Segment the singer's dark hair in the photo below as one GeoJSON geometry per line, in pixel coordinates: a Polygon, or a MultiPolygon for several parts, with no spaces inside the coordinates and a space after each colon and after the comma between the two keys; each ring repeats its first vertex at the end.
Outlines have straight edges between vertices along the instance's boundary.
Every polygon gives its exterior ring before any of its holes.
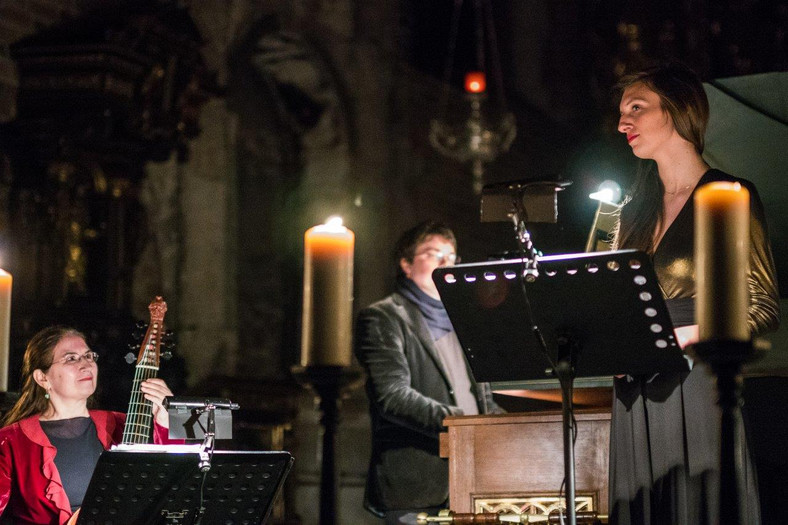
{"type": "Polygon", "coordinates": [[[442,237],[452,243],[456,253],[457,247],[457,243],[455,235],[451,229],[443,223],[431,220],[422,222],[404,232],[400,237],[396,244],[394,252],[394,263],[398,276],[404,275],[399,262],[403,259],[412,264],[417,247],[421,244],[428,238],[435,235],[442,237]]]}

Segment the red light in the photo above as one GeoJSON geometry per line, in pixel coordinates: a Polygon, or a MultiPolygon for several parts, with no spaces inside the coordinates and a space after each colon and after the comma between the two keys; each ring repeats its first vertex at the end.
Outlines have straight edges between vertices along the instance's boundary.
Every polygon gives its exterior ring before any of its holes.
{"type": "Polygon", "coordinates": [[[484,72],[477,71],[467,72],[465,78],[465,88],[466,92],[471,93],[483,93],[486,89],[486,80],[484,72]]]}

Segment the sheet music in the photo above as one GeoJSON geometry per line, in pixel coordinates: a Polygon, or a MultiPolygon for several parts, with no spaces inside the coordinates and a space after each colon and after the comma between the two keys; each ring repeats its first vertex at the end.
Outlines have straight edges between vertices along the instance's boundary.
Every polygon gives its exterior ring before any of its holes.
{"type": "Polygon", "coordinates": [[[114,445],[109,449],[113,451],[140,452],[155,452],[178,453],[192,453],[199,454],[202,450],[202,443],[192,444],[158,444],[149,443],[145,444],[120,444],[114,445]]]}

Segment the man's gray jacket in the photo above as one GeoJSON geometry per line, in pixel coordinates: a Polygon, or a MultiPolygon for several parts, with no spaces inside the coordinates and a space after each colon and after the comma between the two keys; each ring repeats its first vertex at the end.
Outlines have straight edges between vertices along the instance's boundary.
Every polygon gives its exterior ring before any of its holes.
{"type": "MultiPolygon", "coordinates": [[[[359,312],[356,326],[355,353],[367,375],[366,389],[369,398],[372,429],[372,451],[365,495],[365,507],[379,515],[386,511],[414,509],[444,505],[448,499],[448,463],[439,457],[439,436],[445,416],[460,414],[447,373],[425,322],[417,306],[397,292],[359,312]]],[[[489,385],[475,383],[468,368],[480,413],[501,412],[493,400],[489,385]]]]}

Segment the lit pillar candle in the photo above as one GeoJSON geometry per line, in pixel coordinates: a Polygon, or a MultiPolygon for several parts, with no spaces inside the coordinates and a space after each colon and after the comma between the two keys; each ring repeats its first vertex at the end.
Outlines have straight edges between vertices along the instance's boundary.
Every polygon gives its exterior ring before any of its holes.
{"type": "Polygon", "coordinates": [[[749,191],[738,183],[724,182],[714,182],[699,188],[695,196],[695,253],[697,296],[696,301],[696,317],[699,327],[699,340],[733,340],[746,341],[751,339],[747,321],[748,316],[749,296],[747,281],[749,270],[750,228],[749,191]]]}
{"type": "Polygon", "coordinates": [[[7,392],[8,388],[8,374],[10,349],[9,340],[11,305],[12,275],[0,268],[0,392],[7,392]]]}
{"type": "Polygon", "coordinates": [[[304,245],[305,254],[303,300],[301,366],[350,366],[351,359],[354,233],[342,225],[342,219],[333,216],[324,224],[313,227],[305,232],[304,245]]]}

